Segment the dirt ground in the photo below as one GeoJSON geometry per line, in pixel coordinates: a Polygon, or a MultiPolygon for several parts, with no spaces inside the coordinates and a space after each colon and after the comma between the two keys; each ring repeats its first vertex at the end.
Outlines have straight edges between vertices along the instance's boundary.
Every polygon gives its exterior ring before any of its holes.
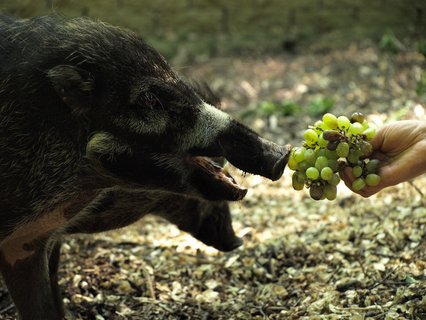
{"type": "MultiPolygon", "coordinates": [[[[232,205],[235,230],[246,241],[240,249],[224,254],[205,246],[169,224],[154,217],[149,217],[128,228],[98,235],[69,237],[64,240],[60,278],[65,304],[76,319],[204,319],[426,319],[426,176],[385,190],[371,198],[365,199],[352,193],[341,182],[337,200],[315,202],[305,193],[292,190],[289,170],[279,182],[270,182],[257,176],[245,175],[232,168],[235,178],[250,189],[245,199],[232,205]]],[[[300,144],[303,130],[317,119],[305,113],[310,102],[321,97],[332,97],[336,102],[330,111],[338,115],[349,115],[356,110],[369,115],[369,119],[378,124],[399,119],[426,119],[426,96],[420,97],[415,94],[416,82],[425,66],[424,57],[415,52],[406,51],[396,55],[381,54],[372,44],[352,45],[344,50],[294,56],[283,55],[258,59],[217,59],[201,65],[178,67],[179,71],[209,83],[223,98],[223,108],[272,140],[282,143],[300,144]],[[260,101],[293,101],[302,107],[300,112],[287,116],[258,112],[260,101]]],[[[0,319],[14,319],[14,309],[5,289],[1,289],[0,304],[0,319]]]]}

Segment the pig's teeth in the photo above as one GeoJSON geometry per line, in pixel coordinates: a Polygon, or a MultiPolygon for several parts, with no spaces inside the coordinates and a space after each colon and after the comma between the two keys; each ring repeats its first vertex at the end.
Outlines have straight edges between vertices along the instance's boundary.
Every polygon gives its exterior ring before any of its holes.
{"type": "Polygon", "coordinates": [[[217,169],[222,170],[222,166],[221,166],[215,162],[214,161],[210,161],[211,165],[217,169]]]}

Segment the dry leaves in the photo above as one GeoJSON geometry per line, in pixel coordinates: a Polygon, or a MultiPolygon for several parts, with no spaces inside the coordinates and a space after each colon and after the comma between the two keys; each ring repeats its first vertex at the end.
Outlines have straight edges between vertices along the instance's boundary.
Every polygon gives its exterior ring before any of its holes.
{"type": "MultiPolygon", "coordinates": [[[[344,187],[340,187],[337,201],[331,202],[315,202],[302,192],[296,192],[291,189],[289,175],[287,171],[282,179],[275,183],[251,176],[239,178],[250,190],[246,199],[232,205],[236,231],[245,238],[245,246],[225,255],[205,246],[163,221],[151,217],[123,230],[92,236],[68,237],[63,247],[60,283],[67,306],[76,319],[225,319],[426,319],[426,210],[425,206],[426,176],[414,180],[414,186],[407,183],[388,189],[367,200],[351,193],[344,187]]],[[[334,51],[327,55],[269,58],[263,61],[251,60],[213,61],[196,69],[197,73],[207,79],[214,76],[219,82],[212,85],[225,94],[225,107],[235,112],[245,103],[255,104],[263,98],[285,97],[302,103],[318,95],[338,95],[337,110],[347,113],[357,109],[366,113],[391,114],[408,105],[405,117],[413,116],[410,106],[426,103],[414,94],[414,75],[422,62],[414,52],[388,58],[381,57],[374,49],[352,47],[343,51],[334,51]]],[[[300,139],[299,131],[313,121],[305,117],[287,117],[278,120],[278,124],[271,130],[266,119],[258,119],[256,126],[274,140],[297,143],[300,139]]],[[[15,313],[3,288],[0,303],[0,319],[11,319],[15,313]]]]}

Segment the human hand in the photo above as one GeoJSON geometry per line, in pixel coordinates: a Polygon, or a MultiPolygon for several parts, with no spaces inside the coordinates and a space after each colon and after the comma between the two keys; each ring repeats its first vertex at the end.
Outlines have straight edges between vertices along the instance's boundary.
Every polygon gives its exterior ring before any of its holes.
{"type": "MultiPolygon", "coordinates": [[[[404,121],[399,121],[385,125],[379,130],[371,142],[373,148],[373,152],[370,158],[381,160],[381,166],[379,170],[379,174],[381,178],[380,183],[375,187],[367,186],[359,191],[354,191],[364,197],[369,197],[374,194],[387,187],[392,186],[411,179],[420,175],[426,172],[426,121],[414,120],[408,120],[404,121]]],[[[346,185],[351,189],[352,183],[355,179],[352,174],[352,169],[348,167],[342,172],[341,176],[346,185]]]]}

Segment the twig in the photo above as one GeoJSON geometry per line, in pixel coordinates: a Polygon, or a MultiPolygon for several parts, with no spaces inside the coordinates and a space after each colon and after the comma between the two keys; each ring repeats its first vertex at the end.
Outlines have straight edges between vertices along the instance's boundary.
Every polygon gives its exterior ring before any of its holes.
{"type": "Polygon", "coordinates": [[[299,304],[302,300],[301,296],[300,298],[298,298],[292,307],[293,308],[294,308],[299,305],[299,304]]]}
{"type": "Polygon", "coordinates": [[[399,267],[400,266],[397,266],[395,267],[389,272],[384,276],[382,280],[368,287],[369,290],[371,290],[377,287],[385,282],[399,267]]]}
{"type": "Polygon", "coordinates": [[[422,191],[415,185],[413,181],[408,181],[409,184],[419,193],[422,198],[423,199],[424,199],[424,195],[422,191]]]}
{"type": "Polygon", "coordinates": [[[290,308],[287,306],[268,306],[267,309],[271,311],[278,311],[287,310],[290,308]]]}
{"type": "MultiPolygon", "coordinates": [[[[248,306],[250,306],[254,308],[260,312],[264,319],[268,319],[268,318],[263,309],[264,307],[264,305],[259,305],[259,306],[252,304],[248,304],[248,306]]],[[[269,309],[268,306],[267,308],[269,309]]]]}
{"type": "Polygon", "coordinates": [[[361,260],[360,255],[357,255],[356,258],[358,262],[360,265],[361,269],[363,273],[368,280],[369,276],[368,274],[367,274],[365,269],[361,260]]]}
{"type": "Polygon", "coordinates": [[[173,310],[165,305],[166,304],[160,303],[158,303],[159,306],[165,310],[170,313],[173,313],[173,310]]]}
{"type": "Polygon", "coordinates": [[[338,268],[336,268],[330,276],[326,283],[327,284],[329,284],[337,273],[341,270],[341,269],[340,265],[338,268]]]}
{"type": "Polygon", "coordinates": [[[143,262],[141,266],[144,277],[146,280],[146,285],[149,295],[150,298],[155,301],[156,300],[154,288],[152,277],[150,275],[145,263],[143,262]]]}

